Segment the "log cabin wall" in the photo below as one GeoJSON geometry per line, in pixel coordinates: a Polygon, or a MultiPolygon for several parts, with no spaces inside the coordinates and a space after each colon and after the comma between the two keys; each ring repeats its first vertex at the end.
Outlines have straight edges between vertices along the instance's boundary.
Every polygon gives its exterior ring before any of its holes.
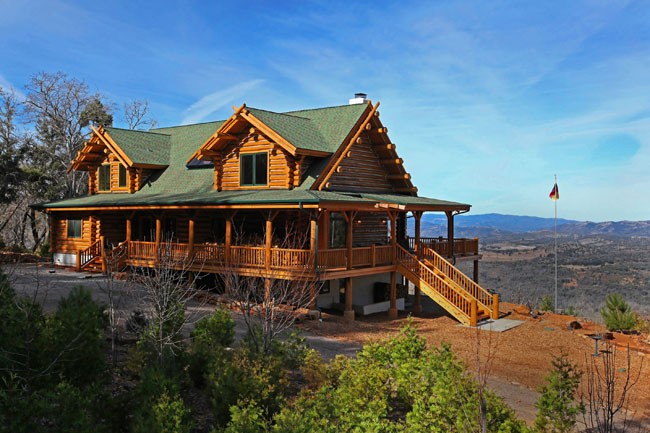
{"type": "Polygon", "coordinates": [[[221,161],[215,163],[215,189],[222,190],[257,189],[286,189],[292,186],[290,173],[295,164],[292,157],[285,152],[280,146],[261,134],[253,133],[242,138],[236,144],[227,146],[222,153],[221,161]],[[255,153],[261,153],[267,151],[269,156],[268,165],[268,185],[252,186],[240,186],[240,154],[255,153]]]}
{"type": "Polygon", "coordinates": [[[54,246],[53,251],[61,253],[75,253],[76,251],[86,249],[91,245],[96,227],[91,218],[87,213],[70,213],[63,215],[52,215],[52,227],[53,233],[52,237],[54,246]],[[76,220],[81,219],[81,238],[68,238],[68,220],[76,220]]]}
{"type": "Polygon", "coordinates": [[[383,213],[375,212],[359,212],[356,216],[353,223],[353,247],[359,247],[377,245],[387,245],[389,233],[388,229],[389,225],[387,215],[383,213]]]}
{"type": "Polygon", "coordinates": [[[343,191],[366,192],[384,192],[389,193],[394,191],[392,185],[387,179],[385,169],[381,162],[379,157],[372,148],[372,144],[367,133],[364,132],[360,137],[360,142],[353,144],[346,157],[342,161],[330,178],[325,189],[343,191]]]}
{"type": "Polygon", "coordinates": [[[126,240],[126,215],[122,214],[108,212],[104,212],[97,218],[100,220],[98,225],[99,227],[97,239],[100,235],[105,237],[105,244],[107,248],[117,246],[117,244],[126,240]]]}

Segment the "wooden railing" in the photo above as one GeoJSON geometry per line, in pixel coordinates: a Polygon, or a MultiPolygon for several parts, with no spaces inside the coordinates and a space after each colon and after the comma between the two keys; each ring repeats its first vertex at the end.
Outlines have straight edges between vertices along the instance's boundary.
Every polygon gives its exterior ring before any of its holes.
{"type": "Polygon", "coordinates": [[[478,301],[479,305],[490,311],[493,318],[498,318],[498,295],[492,294],[480,286],[468,277],[461,271],[446,260],[439,254],[432,249],[424,247],[422,252],[421,257],[430,263],[433,268],[437,269],[449,278],[461,288],[478,301]]]}
{"type": "Polygon", "coordinates": [[[128,256],[128,242],[123,242],[105,254],[105,263],[104,265],[105,271],[112,272],[119,272],[124,268],[126,260],[128,256]]]}
{"type": "Polygon", "coordinates": [[[199,264],[214,265],[221,265],[225,264],[225,246],[217,244],[195,244],[194,247],[194,262],[199,264]]]}
{"type": "Polygon", "coordinates": [[[231,265],[237,266],[261,268],[265,267],[265,247],[241,246],[231,246],[231,265]]]}
{"type": "Polygon", "coordinates": [[[96,258],[102,256],[103,248],[103,243],[101,238],[85,249],[77,251],[76,264],[76,270],[81,271],[96,258]]]}
{"type": "MultiPolygon", "coordinates": [[[[453,238],[454,248],[454,255],[459,256],[478,255],[479,251],[479,242],[478,238],[453,238]]],[[[424,247],[428,247],[444,257],[448,257],[449,247],[448,238],[438,237],[420,237],[420,242],[424,247]]],[[[415,238],[411,237],[408,237],[408,245],[411,250],[415,250],[415,238]]]]}
{"type": "Polygon", "coordinates": [[[478,314],[477,300],[455,285],[449,284],[444,279],[402,247],[398,245],[397,258],[401,270],[409,279],[417,281],[421,290],[428,294],[435,301],[442,306],[462,323],[471,326],[476,326],[478,314]]]}
{"type": "Polygon", "coordinates": [[[343,248],[337,249],[319,250],[318,255],[318,267],[321,269],[345,268],[347,263],[347,249],[343,248]]]}
{"type": "Polygon", "coordinates": [[[128,259],[135,259],[154,260],[156,257],[156,245],[154,242],[132,241],[128,241],[128,259]]]}
{"type": "Polygon", "coordinates": [[[311,250],[293,249],[271,248],[271,269],[304,269],[311,266],[311,250]]]}

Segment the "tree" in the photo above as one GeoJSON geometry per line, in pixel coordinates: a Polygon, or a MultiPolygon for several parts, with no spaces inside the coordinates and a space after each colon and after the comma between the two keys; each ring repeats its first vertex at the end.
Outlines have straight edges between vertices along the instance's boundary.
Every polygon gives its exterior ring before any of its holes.
{"type": "MultiPolygon", "coordinates": [[[[315,283],[308,278],[309,268],[296,267],[291,279],[263,276],[262,272],[257,276],[242,276],[237,269],[233,268],[224,273],[225,292],[242,314],[247,328],[247,340],[258,353],[269,354],[277,337],[289,329],[295,322],[296,318],[295,309],[308,307],[313,304],[317,295],[315,283]]],[[[277,245],[281,249],[303,248],[307,241],[307,234],[299,232],[292,224],[288,224],[283,233],[282,238],[273,238],[273,245],[277,245]]]]}
{"type": "Polygon", "coordinates": [[[619,423],[622,431],[626,431],[628,420],[628,409],[631,391],[639,379],[643,364],[634,374],[631,370],[631,353],[628,346],[626,353],[626,357],[621,365],[617,358],[617,349],[615,345],[607,342],[598,357],[594,356],[587,357],[585,374],[586,382],[586,388],[580,398],[586,409],[582,419],[590,432],[611,433],[618,431],[615,422],[619,423]]]}
{"type": "Polygon", "coordinates": [[[7,93],[0,87],[0,203],[8,203],[12,202],[16,199],[23,176],[20,166],[21,162],[21,154],[19,147],[21,139],[17,134],[15,121],[18,105],[14,94],[7,93]]]}
{"type": "Polygon", "coordinates": [[[585,410],[583,405],[575,401],[575,394],[578,388],[582,374],[574,364],[570,362],[566,353],[561,352],[559,356],[554,356],[552,363],[553,369],[545,379],[547,383],[541,389],[541,395],[535,406],[538,410],[535,426],[539,432],[550,433],[568,433],[574,431],[577,415],[585,410]]]}
{"type": "Polygon", "coordinates": [[[27,96],[23,107],[28,120],[35,125],[36,136],[31,146],[29,166],[40,168],[42,176],[48,179],[58,179],[57,185],[52,185],[48,197],[41,197],[48,199],[71,197],[84,191],[86,187],[85,178],[82,173],[75,171],[67,173],[68,166],[82,147],[90,132],[89,126],[102,124],[109,127],[112,123],[112,116],[110,110],[102,100],[102,95],[90,93],[86,84],[59,72],[52,74],[43,72],[33,76],[27,87],[27,96]],[[59,181],[65,178],[65,182],[59,181]]]}
{"type": "Polygon", "coordinates": [[[606,296],[606,306],[601,309],[601,314],[609,331],[622,330],[631,330],[636,326],[638,319],[636,313],[632,311],[629,305],[625,301],[621,295],[613,293],[606,296]]]}
{"type": "Polygon", "coordinates": [[[128,129],[135,130],[141,130],[153,128],[156,126],[157,122],[153,118],[149,117],[149,103],[145,100],[134,100],[123,104],[123,116],[128,126],[128,129]]]}

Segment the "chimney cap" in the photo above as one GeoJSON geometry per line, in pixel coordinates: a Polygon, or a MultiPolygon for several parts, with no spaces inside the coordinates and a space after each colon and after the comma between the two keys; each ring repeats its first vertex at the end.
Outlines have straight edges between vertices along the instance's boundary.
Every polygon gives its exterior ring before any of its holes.
{"type": "Polygon", "coordinates": [[[359,93],[355,93],[354,98],[350,99],[349,101],[349,105],[362,104],[367,102],[368,101],[366,93],[358,92],[359,93]]]}

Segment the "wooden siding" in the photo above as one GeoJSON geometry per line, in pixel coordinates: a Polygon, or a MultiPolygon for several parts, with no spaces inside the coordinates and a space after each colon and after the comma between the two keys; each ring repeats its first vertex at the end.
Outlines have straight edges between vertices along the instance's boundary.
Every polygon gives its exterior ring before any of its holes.
{"type": "Polygon", "coordinates": [[[114,154],[109,153],[104,160],[100,162],[95,166],[89,167],[88,186],[89,194],[116,192],[126,192],[133,193],[140,189],[142,185],[141,169],[126,169],[126,185],[122,187],[119,186],[119,168],[121,164],[114,154]],[[110,164],[110,191],[99,191],[99,176],[98,169],[105,164],[110,164]]]}
{"type": "Polygon", "coordinates": [[[292,157],[288,154],[278,145],[266,137],[258,133],[253,133],[242,137],[236,144],[228,145],[214,162],[215,170],[215,178],[214,187],[218,190],[263,189],[286,189],[295,186],[294,175],[296,171],[296,164],[292,157]],[[268,152],[269,157],[268,168],[268,185],[240,186],[240,154],[268,152]]]}
{"type": "Polygon", "coordinates": [[[367,133],[363,133],[359,138],[358,142],[354,143],[341,163],[326,185],[326,189],[341,191],[370,192],[394,192],[393,187],[387,179],[386,172],[377,153],[373,150],[372,145],[367,133]]]}

